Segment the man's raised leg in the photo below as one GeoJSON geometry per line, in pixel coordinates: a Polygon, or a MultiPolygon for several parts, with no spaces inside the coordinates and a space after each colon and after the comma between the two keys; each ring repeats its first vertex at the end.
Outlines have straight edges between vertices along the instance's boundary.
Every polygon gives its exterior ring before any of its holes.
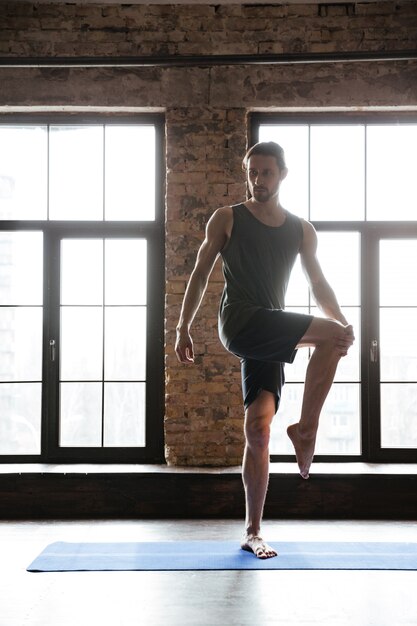
{"type": "Polygon", "coordinates": [[[242,468],[242,475],[245,492],[246,508],[245,535],[241,545],[242,549],[251,551],[259,558],[263,559],[273,557],[277,555],[276,551],[266,544],[260,536],[260,529],[269,478],[269,448],[270,428],[275,412],[275,396],[270,392],[262,390],[257,398],[248,408],[245,415],[245,434],[246,442],[242,468]]]}
{"type": "Polygon", "coordinates": [[[307,369],[303,399],[301,417],[299,422],[288,427],[287,432],[294,446],[301,476],[306,480],[309,476],[309,470],[313,459],[317,432],[321,410],[333,382],[339,359],[346,354],[348,349],[353,342],[353,332],[351,326],[344,326],[338,322],[326,319],[314,318],[309,328],[299,344],[300,347],[307,346],[315,346],[307,369]]]}

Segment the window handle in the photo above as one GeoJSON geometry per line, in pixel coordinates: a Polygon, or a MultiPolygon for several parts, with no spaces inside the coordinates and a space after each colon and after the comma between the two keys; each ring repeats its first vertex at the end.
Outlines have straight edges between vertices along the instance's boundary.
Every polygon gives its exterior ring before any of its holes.
{"type": "Polygon", "coordinates": [[[49,343],[50,349],[50,359],[53,363],[55,361],[56,351],[56,343],[54,339],[50,339],[49,343]]]}
{"type": "Polygon", "coordinates": [[[377,363],[378,361],[378,342],[375,338],[371,341],[370,352],[370,358],[372,363],[377,363]]]}

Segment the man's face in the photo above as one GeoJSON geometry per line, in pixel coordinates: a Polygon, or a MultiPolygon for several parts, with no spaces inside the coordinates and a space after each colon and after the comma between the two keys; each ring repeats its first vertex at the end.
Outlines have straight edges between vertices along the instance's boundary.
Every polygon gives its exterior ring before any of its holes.
{"type": "Polygon", "coordinates": [[[250,192],[252,196],[257,202],[264,203],[278,195],[278,193],[281,181],[286,177],[287,170],[281,171],[274,156],[256,155],[252,155],[249,159],[247,165],[247,178],[250,192]]]}

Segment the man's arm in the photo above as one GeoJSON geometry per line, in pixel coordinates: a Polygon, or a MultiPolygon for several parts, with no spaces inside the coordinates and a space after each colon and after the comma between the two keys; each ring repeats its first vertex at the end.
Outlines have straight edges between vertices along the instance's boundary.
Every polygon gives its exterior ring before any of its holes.
{"type": "Polygon", "coordinates": [[[310,289],[315,301],[326,316],[340,322],[345,326],[349,325],[341,310],[333,290],[327,281],[324,275],[317,257],[317,235],[313,226],[308,222],[303,220],[303,240],[300,252],[302,267],[309,283],[310,289]]]}
{"type": "Polygon", "coordinates": [[[177,336],[175,349],[179,362],[190,363],[194,362],[193,344],[190,334],[190,327],[197,312],[207,287],[209,277],[219,254],[226,244],[230,234],[233,215],[230,207],[224,207],[214,212],[207,225],[205,238],[198,252],[196,262],[187,286],[177,327],[177,336]]]}

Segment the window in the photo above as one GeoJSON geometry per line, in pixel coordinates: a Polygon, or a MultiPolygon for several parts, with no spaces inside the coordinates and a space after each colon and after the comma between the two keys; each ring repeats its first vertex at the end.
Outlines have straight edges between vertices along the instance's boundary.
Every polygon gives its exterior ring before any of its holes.
{"type": "MultiPolygon", "coordinates": [[[[333,287],[346,317],[355,327],[356,341],[347,358],[341,360],[334,383],[323,409],[316,450],[318,460],[417,461],[417,343],[412,331],[417,314],[417,291],[414,275],[417,264],[417,189],[414,179],[414,152],[417,139],[417,118],[369,116],[350,114],[312,114],[302,117],[290,114],[253,114],[252,119],[252,142],[275,140],[284,147],[289,173],[281,188],[281,202],[289,210],[313,223],[318,233],[319,257],[326,276],[333,287]]],[[[286,384],[279,413],[273,425],[271,457],[275,460],[285,460],[292,451],[283,427],[299,418],[308,354],[307,350],[301,350],[293,365],[286,365],[286,384]]],[[[286,306],[290,310],[320,314],[308,291],[299,263],[294,269],[287,293],[286,306]]]]}
{"type": "Polygon", "coordinates": [[[157,461],[163,459],[163,302],[164,232],[161,171],[163,119],[153,116],[132,118],[24,120],[20,117],[0,124],[0,453],[3,460],[87,461],[118,462],[157,461]]]}

